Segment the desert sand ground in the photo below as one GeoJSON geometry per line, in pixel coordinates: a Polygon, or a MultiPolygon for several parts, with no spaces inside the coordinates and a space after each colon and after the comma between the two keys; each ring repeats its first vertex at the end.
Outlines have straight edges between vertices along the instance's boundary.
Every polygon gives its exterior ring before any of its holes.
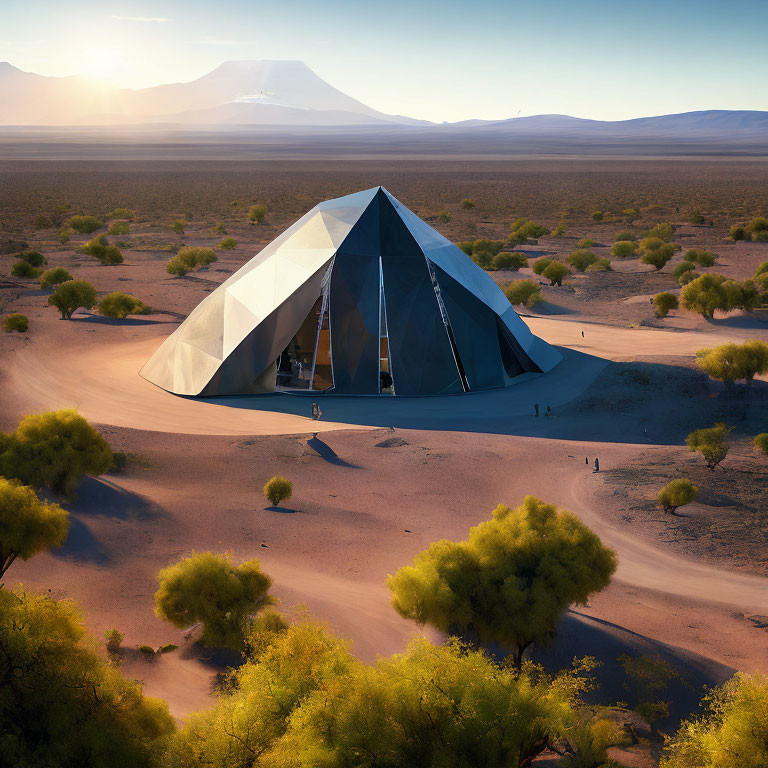
{"type": "MultiPolygon", "coordinates": [[[[671,264],[659,275],[635,261],[618,263],[615,274],[577,275],[562,289],[545,289],[546,304],[523,314],[535,334],[564,348],[564,362],[545,377],[528,375],[507,390],[439,398],[324,398],[322,422],[309,419],[311,398],[284,395],[199,401],[167,394],[137,376],[139,367],[193,306],[280,228],[238,229],[239,246],[206,272],[178,280],[163,274],[168,251],[126,251],[126,264],[102,268],[74,250],[81,239],[64,247],[39,237],[51,265],[66,266],[105,290],[129,290],[158,309],[148,317],[114,322],[80,310],[71,322],[61,321],[32,282],[5,280],[0,311],[25,311],[32,323],[29,334],[0,338],[2,401],[0,428],[11,429],[26,412],[76,406],[130,462],[124,472],[85,481],[71,509],[73,530],[63,549],[14,565],[11,582],[77,599],[97,636],[113,624],[126,633],[124,667],[151,694],[167,698],[176,717],[211,704],[212,680],[228,659],[203,651],[152,613],[157,570],[193,550],[230,551],[237,560],[259,557],[286,609],[302,604],[353,642],[353,650],[364,659],[399,651],[419,629],[392,611],[384,579],[436,538],[465,538],[469,527],[487,518],[498,503],[514,505],[530,493],[574,511],[619,553],[619,569],[610,587],[566,616],[555,644],[533,655],[554,667],[586,652],[601,657],[603,694],[607,700],[625,698],[615,658],[624,651],[658,653],[675,662],[689,682],[675,691],[671,722],[692,710],[704,685],[722,681],[736,670],[768,670],[768,579],[760,573],[768,559],[768,545],[735,568],[728,559],[747,536],[767,537],[746,520],[733,541],[717,541],[716,557],[669,541],[667,521],[626,517],[628,499],[605,481],[612,471],[639,467],[654,455],[667,463],[693,461],[682,441],[687,430],[711,424],[722,413],[739,420],[733,453],[718,472],[735,472],[746,461],[759,479],[768,477],[764,463],[748,454],[746,437],[768,426],[763,382],[748,403],[723,402],[719,388],[693,369],[695,350],[729,341],[766,337],[766,313],[734,314],[711,322],[680,312],[662,322],[653,320],[647,297],[671,285],[671,264]],[[278,471],[293,480],[295,492],[287,509],[265,509],[260,487],[278,471]],[[151,663],[141,659],[132,647],[177,642],[182,648],[151,663]],[[650,393],[625,373],[643,369],[667,385],[650,393]],[[533,417],[533,402],[552,405],[552,418],[533,417]],[[601,473],[592,473],[594,457],[600,457],[601,473]]],[[[744,278],[768,255],[768,245],[723,244],[723,233],[682,225],[691,242],[723,252],[717,271],[744,278]]],[[[609,229],[585,225],[566,246],[543,238],[530,256],[575,247],[574,238],[587,235],[610,245],[609,229]]],[[[158,237],[156,224],[136,224],[131,237],[158,237]]],[[[205,245],[213,240],[199,224],[185,241],[205,245]]],[[[502,282],[531,275],[530,270],[494,276],[502,282]]],[[[13,258],[0,255],[0,272],[6,273],[13,258]]],[[[764,494],[753,503],[766,510],[764,494]]]]}

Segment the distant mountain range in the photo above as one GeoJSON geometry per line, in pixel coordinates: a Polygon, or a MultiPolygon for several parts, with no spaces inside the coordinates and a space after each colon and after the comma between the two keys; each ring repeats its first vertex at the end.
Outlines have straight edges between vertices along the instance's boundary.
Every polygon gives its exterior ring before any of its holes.
{"type": "Polygon", "coordinates": [[[768,142],[768,111],[713,110],[609,122],[558,115],[542,115],[494,121],[476,120],[440,124],[379,112],[336,89],[299,61],[235,61],[224,63],[211,72],[191,82],[162,85],[141,90],[121,89],[96,83],[80,76],[48,77],[22,71],[6,62],[0,63],[0,126],[57,126],[98,127],[151,126],[183,130],[262,131],[277,127],[299,130],[335,128],[351,133],[384,131],[412,135],[426,141],[428,137],[441,141],[455,139],[498,142],[508,140],[534,139],[540,143],[568,141],[587,146],[591,144],[660,141],[756,143],[768,142]]]}

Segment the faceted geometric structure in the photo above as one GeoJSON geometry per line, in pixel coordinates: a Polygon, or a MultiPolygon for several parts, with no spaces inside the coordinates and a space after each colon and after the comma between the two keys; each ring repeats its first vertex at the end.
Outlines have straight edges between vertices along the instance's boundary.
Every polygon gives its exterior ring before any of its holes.
{"type": "Polygon", "coordinates": [[[434,395],[504,387],[523,372],[546,372],[562,359],[559,352],[532,334],[493,279],[452,243],[422,221],[383,188],[379,187],[318,204],[204,299],[143,367],[140,375],[164,389],[180,395],[214,396],[270,392],[279,389],[325,391],[342,394],[434,395]]]}

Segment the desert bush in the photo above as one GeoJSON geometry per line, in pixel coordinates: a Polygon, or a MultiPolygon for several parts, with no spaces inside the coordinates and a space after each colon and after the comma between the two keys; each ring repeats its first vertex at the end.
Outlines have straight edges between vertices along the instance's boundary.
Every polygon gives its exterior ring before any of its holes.
{"type": "Polygon", "coordinates": [[[130,222],[134,219],[134,210],[123,207],[117,207],[107,214],[107,219],[117,219],[126,220],[130,222]]]}
{"type": "Polygon", "coordinates": [[[623,240],[614,243],[611,248],[611,255],[618,258],[631,258],[636,256],[638,251],[638,247],[636,243],[629,241],[623,241],[623,240]]]}
{"type": "Polygon", "coordinates": [[[108,234],[111,235],[119,235],[117,236],[128,235],[130,232],[130,225],[128,221],[124,220],[116,220],[111,223],[108,229],[108,234]]]}
{"type": "Polygon", "coordinates": [[[0,477],[0,580],[17,558],[26,561],[39,552],[61,546],[67,538],[69,527],[69,513],[56,504],[40,500],[33,489],[16,481],[0,477]]]}
{"type": "Polygon", "coordinates": [[[185,231],[185,220],[176,220],[171,226],[171,230],[176,234],[180,235],[184,235],[185,231]]]}
{"type": "Polygon", "coordinates": [[[677,508],[691,503],[696,500],[698,493],[698,488],[688,478],[678,478],[671,481],[661,489],[657,496],[657,500],[666,513],[675,515],[677,508]]]}
{"type": "Polygon", "coordinates": [[[178,645],[171,643],[167,643],[160,646],[157,651],[158,654],[163,654],[171,652],[177,649],[178,645]]]}
{"type": "Polygon", "coordinates": [[[182,276],[193,270],[209,266],[213,262],[217,261],[217,257],[213,249],[209,248],[187,246],[180,249],[176,255],[167,263],[167,272],[173,275],[182,276]]]}
{"type": "Polygon", "coordinates": [[[13,264],[11,268],[11,275],[18,278],[27,279],[35,278],[39,276],[41,272],[41,270],[34,267],[27,261],[22,259],[13,264]]]}
{"type": "Polygon", "coordinates": [[[466,255],[471,257],[473,252],[474,245],[474,241],[461,241],[454,244],[463,251],[466,255]]]}
{"type": "Polygon", "coordinates": [[[494,241],[486,239],[479,239],[472,242],[472,249],[471,258],[480,266],[484,269],[488,269],[492,267],[493,260],[500,252],[504,245],[504,241],[494,241]]]}
{"type": "Polygon", "coordinates": [[[74,215],[67,222],[68,227],[81,234],[90,234],[103,226],[103,222],[92,216],[74,215]]]}
{"type": "Polygon", "coordinates": [[[729,234],[730,238],[735,241],[741,240],[745,240],[746,236],[745,227],[740,225],[734,225],[730,227],[729,234]]]}
{"type": "Polygon", "coordinates": [[[637,219],[638,219],[640,215],[637,209],[633,208],[626,208],[621,211],[621,215],[626,221],[631,223],[637,219]]]}
{"type": "Polygon", "coordinates": [[[111,449],[101,435],[76,410],[59,410],[24,417],[14,432],[0,435],[0,475],[18,480],[22,483],[36,489],[46,488],[67,498],[72,498],[74,491],[84,475],[98,476],[108,471],[112,465],[113,458],[111,449]]]}
{"type": "Polygon", "coordinates": [[[539,285],[535,282],[531,280],[515,280],[507,285],[504,289],[505,294],[513,306],[518,305],[523,305],[529,308],[532,308],[543,300],[541,294],[539,285]]]}
{"type": "Polygon", "coordinates": [[[34,220],[34,227],[37,229],[46,229],[54,227],[52,220],[48,215],[44,214],[38,214],[34,220]]]}
{"type": "Polygon", "coordinates": [[[217,222],[211,229],[212,234],[226,234],[227,232],[225,225],[221,222],[217,222]]]}
{"type": "Polygon", "coordinates": [[[637,236],[631,231],[625,231],[618,232],[614,238],[614,242],[633,242],[637,240],[637,236]]]}
{"type": "Polygon", "coordinates": [[[763,454],[768,455],[768,432],[764,433],[761,433],[756,436],[753,441],[755,447],[763,453],[763,454]]]}
{"type": "Polygon", "coordinates": [[[684,256],[684,260],[687,262],[694,263],[702,267],[710,267],[714,265],[719,255],[700,249],[689,249],[684,256]]]}
{"type": "Polygon", "coordinates": [[[550,281],[550,285],[555,286],[562,286],[562,281],[570,272],[569,268],[561,262],[553,261],[549,264],[548,264],[541,274],[542,276],[550,281]]]}
{"type": "Polygon", "coordinates": [[[666,317],[671,310],[678,309],[679,304],[678,299],[672,292],[662,292],[655,295],[653,299],[653,303],[656,316],[660,318],[666,317]]]}
{"type": "Polygon", "coordinates": [[[124,634],[114,627],[113,627],[105,631],[104,636],[108,653],[116,653],[120,650],[121,644],[124,638],[124,634]]]}
{"type": "Polygon", "coordinates": [[[695,430],[687,436],[686,441],[690,451],[695,452],[700,452],[710,470],[714,470],[727,455],[730,447],[726,439],[732,428],[727,427],[723,422],[717,422],[714,427],[695,430]]]}
{"type": "Polygon", "coordinates": [[[293,487],[292,482],[281,476],[274,476],[264,486],[263,491],[266,498],[272,506],[276,506],[282,502],[291,498],[293,487]]]}
{"type": "Polygon", "coordinates": [[[100,314],[113,319],[124,319],[130,314],[148,314],[152,311],[150,308],[131,294],[115,291],[104,297],[99,303],[98,307],[100,314]]]}
{"type": "Polygon", "coordinates": [[[237,245],[237,239],[230,237],[225,237],[219,242],[219,247],[224,250],[229,250],[234,249],[237,245]]]}
{"type": "Polygon", "coordinates": [[[587,250],[592,247],[595,243],[591,238],[587,237],[579,241],[577,245],[577,249],[582,250],[587,250]]]}
{"type": "Polygon", "coordinates": [[[665,243],[661,238],[655,237],[644,237],[639,242],[639,247],[643,253],[660,249],[665,243]]]}
{"type": "Polygon", "coordinates": [[[446,211],[440,211],[437,215],[437,220],[442,223],[447,223],[451,221],[451,214],[446,211]]]}
{"type": "Polygon", "coordinates": [[[721,686],[709,691],[702,702],[704,710],[703,714],[682,723],[675,735],[666,740],[665,753],[660,762],[660,768],[762,768],[768,764],[768,678],[759,672],[751,675],[739,672],[721,686]]]}
{"type": "Polygon", "coordinates": [[[658,721],[669,715],[669,702],[665,696],[671,683],[680,677],[679,672],[667,661],[658,656],[651,656],[644,654],[637,657],[633,657],[623,654],[618,658],[628,678],[625,688],[634,693],[637,700],[636,711],[649,725],[653,736],[658,735],[657,726],[658,721]]]}
{"type": "Polygon", "coordinates": [[[42,289],[49,289],[73,279],[72,275],[64,268],[58,267],[47,270],[43,273],[40,279],[40,285],[42,289]]]}
{"type": "Polygon", "coordinates": [[[268,593],[272,580],[263,572],[257,558],[236,567],[228,557],[205,552],[194,554],[160,571],[158,576],[159,588],[155,594],[156,614],[180,629],[184,629],[199,621],[203,628],[200,643],[214,647],[228,647],[242,652],[247,618],[275,602],[268,593]]]}
{"type": "Polygon", "coordinates": [[[607,271],[612,271],[611,261],[606,258],[600,258],[587,267],[585,271],[589,273],[607,271]]]}
{"type": "Polygon", "coordinates": [[[119,249],[114,245],[110,245],[105,235],[99,235],[86,242],[80,249],[82,252],[95,258],[103,265],[116,265],[123,262],[123,256],[119,249]]]}
{"type": "Polygon", "coordinates": [[[768,343],[754,338],[741,344],[730,343],[713,348],[697,351],[697,365],[712,377],[729,385],[740,380],[744,380],[751,385],[755,375],[760,375],[768,372],[768,343]]]}
{"type": "Polygon", "coordinates": [[[564,236],[566,232],[566,228],[563,224],[559,224],[550,232],[551,236],[556,238],[564,236]]]}
{"type": "Polygon", "coordinates": [[[493,257],[491,265],[493,269],[498,270],[518,271],[519,269],[528,266],[528,261],[525,254],[513,252],[503,252],[497,254],[493,257]]]}
{"type": "Polygon", "coordinates": [[[673,278],[677,282],[684,273],[689,272],[695,270],[695,265],[689,261],[682,261],[674,267],[672,274],[673,278]]]}
{"type": "Polygon", "coordinates": [[[467,210],[475,208],[476,204],[474,200],[469,198],[466,198],[461,201],[462,208],[467,210]]]}
{"type": "Polygon", "coordinates": [[[47,261],[43,254],[34,250],[24,250],[19,254],[19,258],[29,263],[34,267],[40,267],[47,264],[47,261]]]}
{"type": "Polygon", "coordinates": [[[128,461],[128,455],[124,452],[113,452],[112,457],[112,464],[111,471],[117,473],[121,472],[127,465],[128,461]]]}
{"type": "Polygon", "coordinates": [[[20,313],[12,313],[3,317],[3,328],[6,333],[16,332],[25,333],[29,330],[29,321],[27,317],[20,313]]]}
{"type": "Polygon", "coordinates": [[[575,515],[545,503],[529,495],[516,510],[500,504],[493,512],[492,519],[471,529],[468,540],[460,542],[444,540],[432,544],[415,558],[414,564],[400,569],[386,580],[397,612],[421,625],[429,624],[443,631],[464,633],[480,642],[495,642],[513,647],[515,666],[520,667],[525,650],[532,644],[545,642],[553,636],[562,615],[572,603],[584,604],[589,596],[607,586],[616,568],[616,556],[575,515]],[[550,578],[553,568],[559,575],[557,579],[550,578]]]}
{"type": "Polygon", "coordinates": [[[535,240],[548,234],[548,229],[542,225],[538,224],[534,221],[523,218],[519,218],[510,225],[510,234],[507,240],[507,244],[513,247],[528,242],[526,241],[535,240]]]}
{"type": "Polygon", "coordinates": [[[544,270],[555,260],[547,257],[542,257],[537,260],[532,267],[532,271],[537,275],[543,275],[544,270]]]}
{"type": "Polygon", "coordinates": [[[696,225],[700,225],[705,222],[705,218],[703,214],[697,209],[693,209],[689,215],[688,219],[690,223],[696,225]]]}
{"type": "Polygon", "coordinates": [[[597,258],[593,252],[582,250],[577,250],[567,257],[567,262],[577,270],[582,272],[597,261],[597,258]]]}
{"type": "MultiPolygon", "coordinates": [[[[681,303],[684,308],[701,314],[708,319],[712,319],[715,309],[727,312],[739,308],[749,312],[762,303],[765,298],[761,291],[760,287],[750,280],[740,283],[715,273],[706,273],[691,280],[683,288],[681,292],[681,303]]],[[[690,272],[682,274],[681,279],[687,276],[696,274],[690,272]]]]}
{"type": "Polygon", "coordinates": [[[70,230],[66,227],[62,227],[59,232],[59,242],[62,244],[66,244],[71,239],[70,230]]]}
{"type": "Polygon", "coordinates": [[[96,289],[90,282],[78,280],[71,280],[62,282],[48,298],[48,304],[54,306],[60,311],[62,319],[71,319],[72,315],[77,308],[91,309],[96,305],[97,301],[96,289]]]}
{"type": "Polygon", "coordinates": [[[678,247],[671,243],[663,243],[660,247],[650,250],[644,249],[641,260],[642,262],[653,266],[658,270],[662,269],[671,259],[678,247]]]}
{"type": "Polygon", "coordinates": [[[591,219],[596,222],[601,222],[604,220],[605,216],[604,212],[599,210],[594,210],[591,214],[591,219]]]}
{"type": "Polygon", "coordinates": [[[694,280],[699,278],[701,275],[697,272],[693,270],[684,270],[679,276],[676,281],[678,285],[682,286],[686,285],[694,280]]]}
{"type": "Polygon", "coordinates": [[[30,594],[20,588],[14,591],[0,590],[0,676],[3,694],[0,698],[0,720],[4,725],[0,735],[0,752],[3,764],[9,766],[58,768],[79,766],[93,768],[156,768],[160,763],[168,738],[175,728],[166,703],[143,695],[141,685],[123,676],[117,666],[104,659],[97,649],[95,640],[86,636],[83,617],[73,602],[30,594]]]}
{"type": "Polygon", "coordinates": [[[665,242],[669,242],[673,239],[674,233],[674,229],[672,225],[668,223],[660,223],[648,230],[645,237],[658,238],[665,242]]]}
{"type": "Polygon", "coordinates": [[[768,238],[768,219],[763,217],[756,217],[747,224],[744,229],[746,238],[758,242],[765,242],[768,238]]]}
{"type": "Polygon", "coordinates": [[[768,260],[760,264],[757,268],[755,274],[755,278],[763,274],[768,274],[768,260]]]}
{"type": "Polygon", "coordinates": [[[267,211],[266,205],[260,204],[255,204],[249,208],[248,213],[250,221],[257,224],[263,224],[267,211]]]}

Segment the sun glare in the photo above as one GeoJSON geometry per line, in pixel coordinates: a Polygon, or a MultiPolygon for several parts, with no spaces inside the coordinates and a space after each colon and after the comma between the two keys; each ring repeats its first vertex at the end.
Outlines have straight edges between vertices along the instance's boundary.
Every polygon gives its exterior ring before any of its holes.
{"type": "Polygon", "coordinates": [[[89,78],[111,84],[118,84],[126,73],[126,59],[120,51],[110,48],[102,48],[87,50],[83,74],[89,78]]]}

